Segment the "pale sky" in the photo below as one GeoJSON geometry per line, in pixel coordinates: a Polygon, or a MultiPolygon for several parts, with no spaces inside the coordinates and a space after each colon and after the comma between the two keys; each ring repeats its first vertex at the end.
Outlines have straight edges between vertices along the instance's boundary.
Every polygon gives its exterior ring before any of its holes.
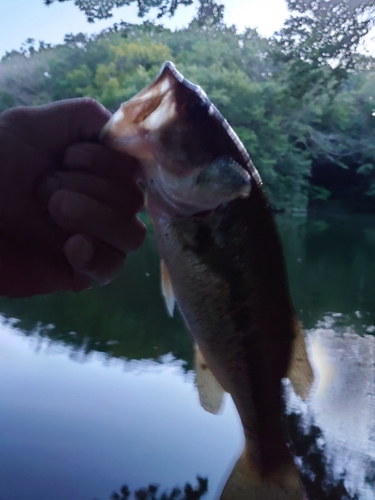
{"type": "MultiPolygon", "coordinates": [[[[1,21],[0,42],[0,58],[7,51],[20,48],[21,44],[28,38],[32,38],[54,44],[62,42],[66,33],[96,33],[122,20],[129,22],[139,22],[135,5],[115,9],[113,18],[91,24],[86,22],[84,14],[75,6],[73,1],[61,3],[57,2],[47,7],[42,0],[0,0],[0,17],[1,21]]],[[[235,24],[240,31],[245,27],[258,28],[261,34],[268,36],[281,27],[288,14],[285,0],[220,0],[226,7],[226,13],[225,20],[227,24],[235,24]]],[[[174,17],[170,19],[167,17],[159,21],[170,28],[186,26],[190,22],[196,11],[196,6],[179,7],[174,17]]],[[[156,9],[147,18],[151,20],[156,18],[156,9]]]]}

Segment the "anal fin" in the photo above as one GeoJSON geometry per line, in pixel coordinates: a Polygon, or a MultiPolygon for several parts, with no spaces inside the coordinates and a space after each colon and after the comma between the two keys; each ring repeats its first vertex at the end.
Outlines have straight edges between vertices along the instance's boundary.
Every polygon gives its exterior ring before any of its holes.
{"type": "Polygon", "coordinates": [[[224,396],[225,391],[218,382],[209,368],[197,344],[195,346],[195,364],[196,382],[199,395],[199,399],[202,407],[207,411],[215,415],[219,413],[223,406],[224,396]]]}
{"type": "Polygon", "coordinates": [[[170,317],[173,317],[174,310],[175,304],[175,298],[171,280],[170,277],[169,271],[163,259],[160,261],[161,271],[161,285],[163,297],[164,297],[167,310],[170,317]]]}
{"type": "Polygon", "coordinates": [[[308,398],[314,381],[314,374],[308,357],[303,330],[301,325],[298,320],[295,320],[295,338],[293,342],[291,359],[287,375],[293,387],[295,394],[301,398],[304,402],[308,398]]]}

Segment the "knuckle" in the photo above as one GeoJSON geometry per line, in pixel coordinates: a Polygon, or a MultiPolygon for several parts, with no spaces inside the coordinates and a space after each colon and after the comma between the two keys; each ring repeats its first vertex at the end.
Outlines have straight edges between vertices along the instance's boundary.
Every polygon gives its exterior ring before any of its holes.
{"type": "Polygon", "coordinates": [[[72,136],[76,139],[72,142],[80,142],[83,140],[91,142],[92,141],[97,141],[99,137],[102,128],[108,120],[110,116],[110,112],[95,99],[85,97],[75,100],[70,109],[71,113],[70,120],[70,130],[74,132],[72,136]]]}
{"type": "Polygon", "coordinates": [[[17,106],[19,107],[10,108],[4,111],[0,115],[0,127],[6,127],[14,125],[19,126],[20,123],[23,127],[27,121],[30,115],[30,108],[23,106],[17,106]]]}
{"type": "Polygon", "coordinates": [[[101,116],[104,114],[109,114],[109,113],[104,106],[99,103],[98,101],[93,98],[89,97],[83,97],[78,100],[78,103],[80,112],[87,114],[93,115],[97,115],[101,116]]]}

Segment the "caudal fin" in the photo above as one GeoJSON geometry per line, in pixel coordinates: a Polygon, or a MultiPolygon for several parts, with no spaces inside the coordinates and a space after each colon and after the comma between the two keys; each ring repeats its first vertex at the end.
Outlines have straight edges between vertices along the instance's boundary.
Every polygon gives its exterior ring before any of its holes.
{"type": "Polygon", "coordinates": [[[221,494],[220,500],[303,500],[306,496],[296,468],[293,463],[283,464],[277,472],[267,476],[262,476],[251,464],[244,451],[237,461],[230,476],[227,481],[221,494]]]}

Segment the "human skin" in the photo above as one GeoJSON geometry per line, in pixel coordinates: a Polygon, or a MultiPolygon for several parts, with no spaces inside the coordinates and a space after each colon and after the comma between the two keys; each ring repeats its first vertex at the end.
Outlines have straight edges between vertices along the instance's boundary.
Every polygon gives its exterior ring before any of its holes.
{"type": "Polygon", "coordinates": [[[135,216],[144,203],[143,194],[137,183],[138,165],[135,160],[111,150],[99,143],[100,131],[111,115],[107,110],[92,99],[72,99],[37,107],[20,107],[11,109],[0,114],[0,295],[22,297],[62,290],[82,291],[96,284],[104,284],[113,280],[123,266],[127,253],[138,248],[144,240],[146,226],[135,216]]]}

